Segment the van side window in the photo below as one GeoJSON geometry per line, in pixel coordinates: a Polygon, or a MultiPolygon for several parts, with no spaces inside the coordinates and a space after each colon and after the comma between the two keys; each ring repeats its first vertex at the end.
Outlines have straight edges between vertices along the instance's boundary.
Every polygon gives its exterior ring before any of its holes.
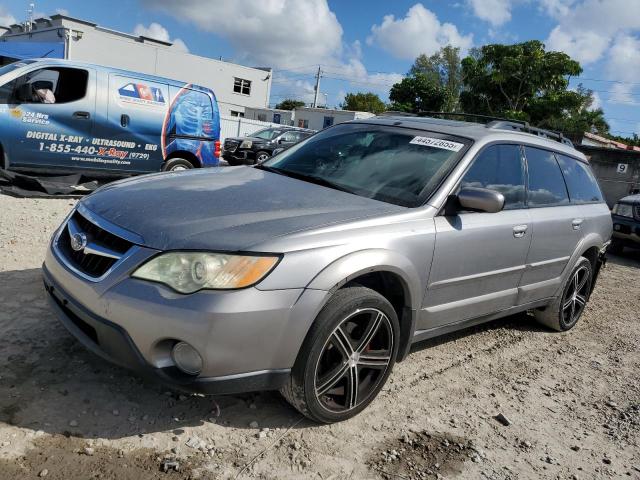
{"type": "Polygon", "coordinates": [[[528,168],[528,206],[535,207],[565,205],[569,204],[569,198],[566,185],[559,167],[553,152],[527,146],[525,149],[525,156],[528,168]]]}
{"type": "Polygon", "coordinates": [[[573,158],[563,155],[558,154],[557,157],[561,167],[569,192],[571,203],[581,204],[582,203],[603,202],[603,195],[596,179],[588,165],[573,158]]]}
{"type": "Polygon", "coordinates": [[[17,89],[14,95],[17,101],[25,103],[63,104],[76,101],[85,97],[88,83],[88,72],[85,70],[63,67],[41,69],[25,74],[17,80],[17,89]]]}
{"type": "Polygon", "coordinates": [[[494,190],[503,194],[505,198],[505,209],[525,208],[525,177],[520,148],[518,145],[492,145],[482,151],[475,159],[472,165],[463,178],[460,188],[471,187],[479,187],[494,190]]]}

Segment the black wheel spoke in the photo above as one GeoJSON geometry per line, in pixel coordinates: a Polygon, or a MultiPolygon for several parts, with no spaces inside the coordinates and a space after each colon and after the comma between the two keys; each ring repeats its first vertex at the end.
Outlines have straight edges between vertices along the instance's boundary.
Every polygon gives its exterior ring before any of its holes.
{"type": "Polygon", "coordinates": [[[371,317],[371,320],[367,327],[358,346],[355,351],[359,353],[364,351],[374,337],[381,325],[382,324],[383,314],[379,312],[375,312],[371,317]]]}
{"type": "Polygon", "coordinates": [[[359,379],[358,370],[355,366],[348,369],[347,380],[348,381],[347,386],[346,393],[348,408],[354,408],[358,403],[358,397],[359,379]]]}
{"type": "Polygon", "coordinates": [[[341,351],[345,358],[349,358],[353,353],[353,348],[349,337],[340,325],[333,333],[333,342],[336,347],[341,351]]]}
{"type": "Polygon", "coordinates": [[[384,369],[389,363],[391,359],[389,351],[377,352],[370,351],[370,352],[360,354],[358,360],[358,365],[362,367],[371,368],[384,369]]]}
{"type": "Polygon", "coordinates": [[[349,368],[349,363],[344,363],[339,365],[331,372],[325,376],[317,382],[316,390],[316,394],[319,396],[330,390],[346,375],[349,368]]]}

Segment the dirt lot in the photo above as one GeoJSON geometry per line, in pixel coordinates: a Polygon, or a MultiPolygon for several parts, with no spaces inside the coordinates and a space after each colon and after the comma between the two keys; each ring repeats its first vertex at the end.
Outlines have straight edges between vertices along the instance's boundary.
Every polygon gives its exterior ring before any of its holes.
{"type": "Polygon", "coordinates": [[[407,360],[397,365],[383,393],[362,415],[342,424],[321,427],[304,420],[275,393],[222,397],[182,396],[158,385],[146,383],[124,370],[112,366],[84,350],[57,321],[44,302],[40,268],[47,240],[73,203],[67,200],[21,200],[0,195],[0,378],[0,478],[103,479],[256,478],[307,479],[416,478],[522,479],[531,478],[640,478],[640,254],[612,258],[600,280],[584,317],[573,331],[561,335],[541,328],[527,315],[519,315],[419,345],[407,360]],[[511,422],[506,426],[494,419],[500,412],[511,422]],[[178,472],[173,469],[165,460],[178,460],[178,472]]]}

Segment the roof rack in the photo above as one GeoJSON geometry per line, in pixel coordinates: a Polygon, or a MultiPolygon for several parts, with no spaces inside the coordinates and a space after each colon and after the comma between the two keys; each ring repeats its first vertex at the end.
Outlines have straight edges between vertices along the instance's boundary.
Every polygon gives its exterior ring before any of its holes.
{"type": "Polygon", "coordinates": [[[432,117],[437,116],[442,117],[453,116],[451,117],[473,118],[482,120],[486,120],[485,127],[491,129],[513,130],[520,132],[533,134],[545,138],[557,141],[573,148],[573,143],[560,132],[533,127],[528,122],[480,114],[453,112],[420,111],[414,116],[425,117],[432,117]]]}

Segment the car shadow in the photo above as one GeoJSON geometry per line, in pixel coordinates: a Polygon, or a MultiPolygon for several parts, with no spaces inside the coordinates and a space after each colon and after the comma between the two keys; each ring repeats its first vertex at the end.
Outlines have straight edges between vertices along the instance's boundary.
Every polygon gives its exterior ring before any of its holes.
{"type": "Polygon", "coordinates": [[[607,253],[607,261],[613,264],[622,266],[640,268],[640,249],[635,249],[625,248],[624,251],[617,254],[613,254],[610,252],[607,253]]]}
{"type": "Polygon", "coordinates": [[[287,428],[296,422],[297,429],[314,425],[309,421],[298,422],[300,416],[276,391],[227,396],[188,395],[142,379],[131,372],[107,362],[88,351],[66,331],[46,302],[40,269],[0,272],[0,330],[4,334],[0,347],[0,421],[18,427],[75,437],[116,439],[156,432],[173,432],[179,435],[186,428],[209,424],[253,430],[260,428],[287,428]],[[249,426],[256,421],[259,427],[249,426]]]}

